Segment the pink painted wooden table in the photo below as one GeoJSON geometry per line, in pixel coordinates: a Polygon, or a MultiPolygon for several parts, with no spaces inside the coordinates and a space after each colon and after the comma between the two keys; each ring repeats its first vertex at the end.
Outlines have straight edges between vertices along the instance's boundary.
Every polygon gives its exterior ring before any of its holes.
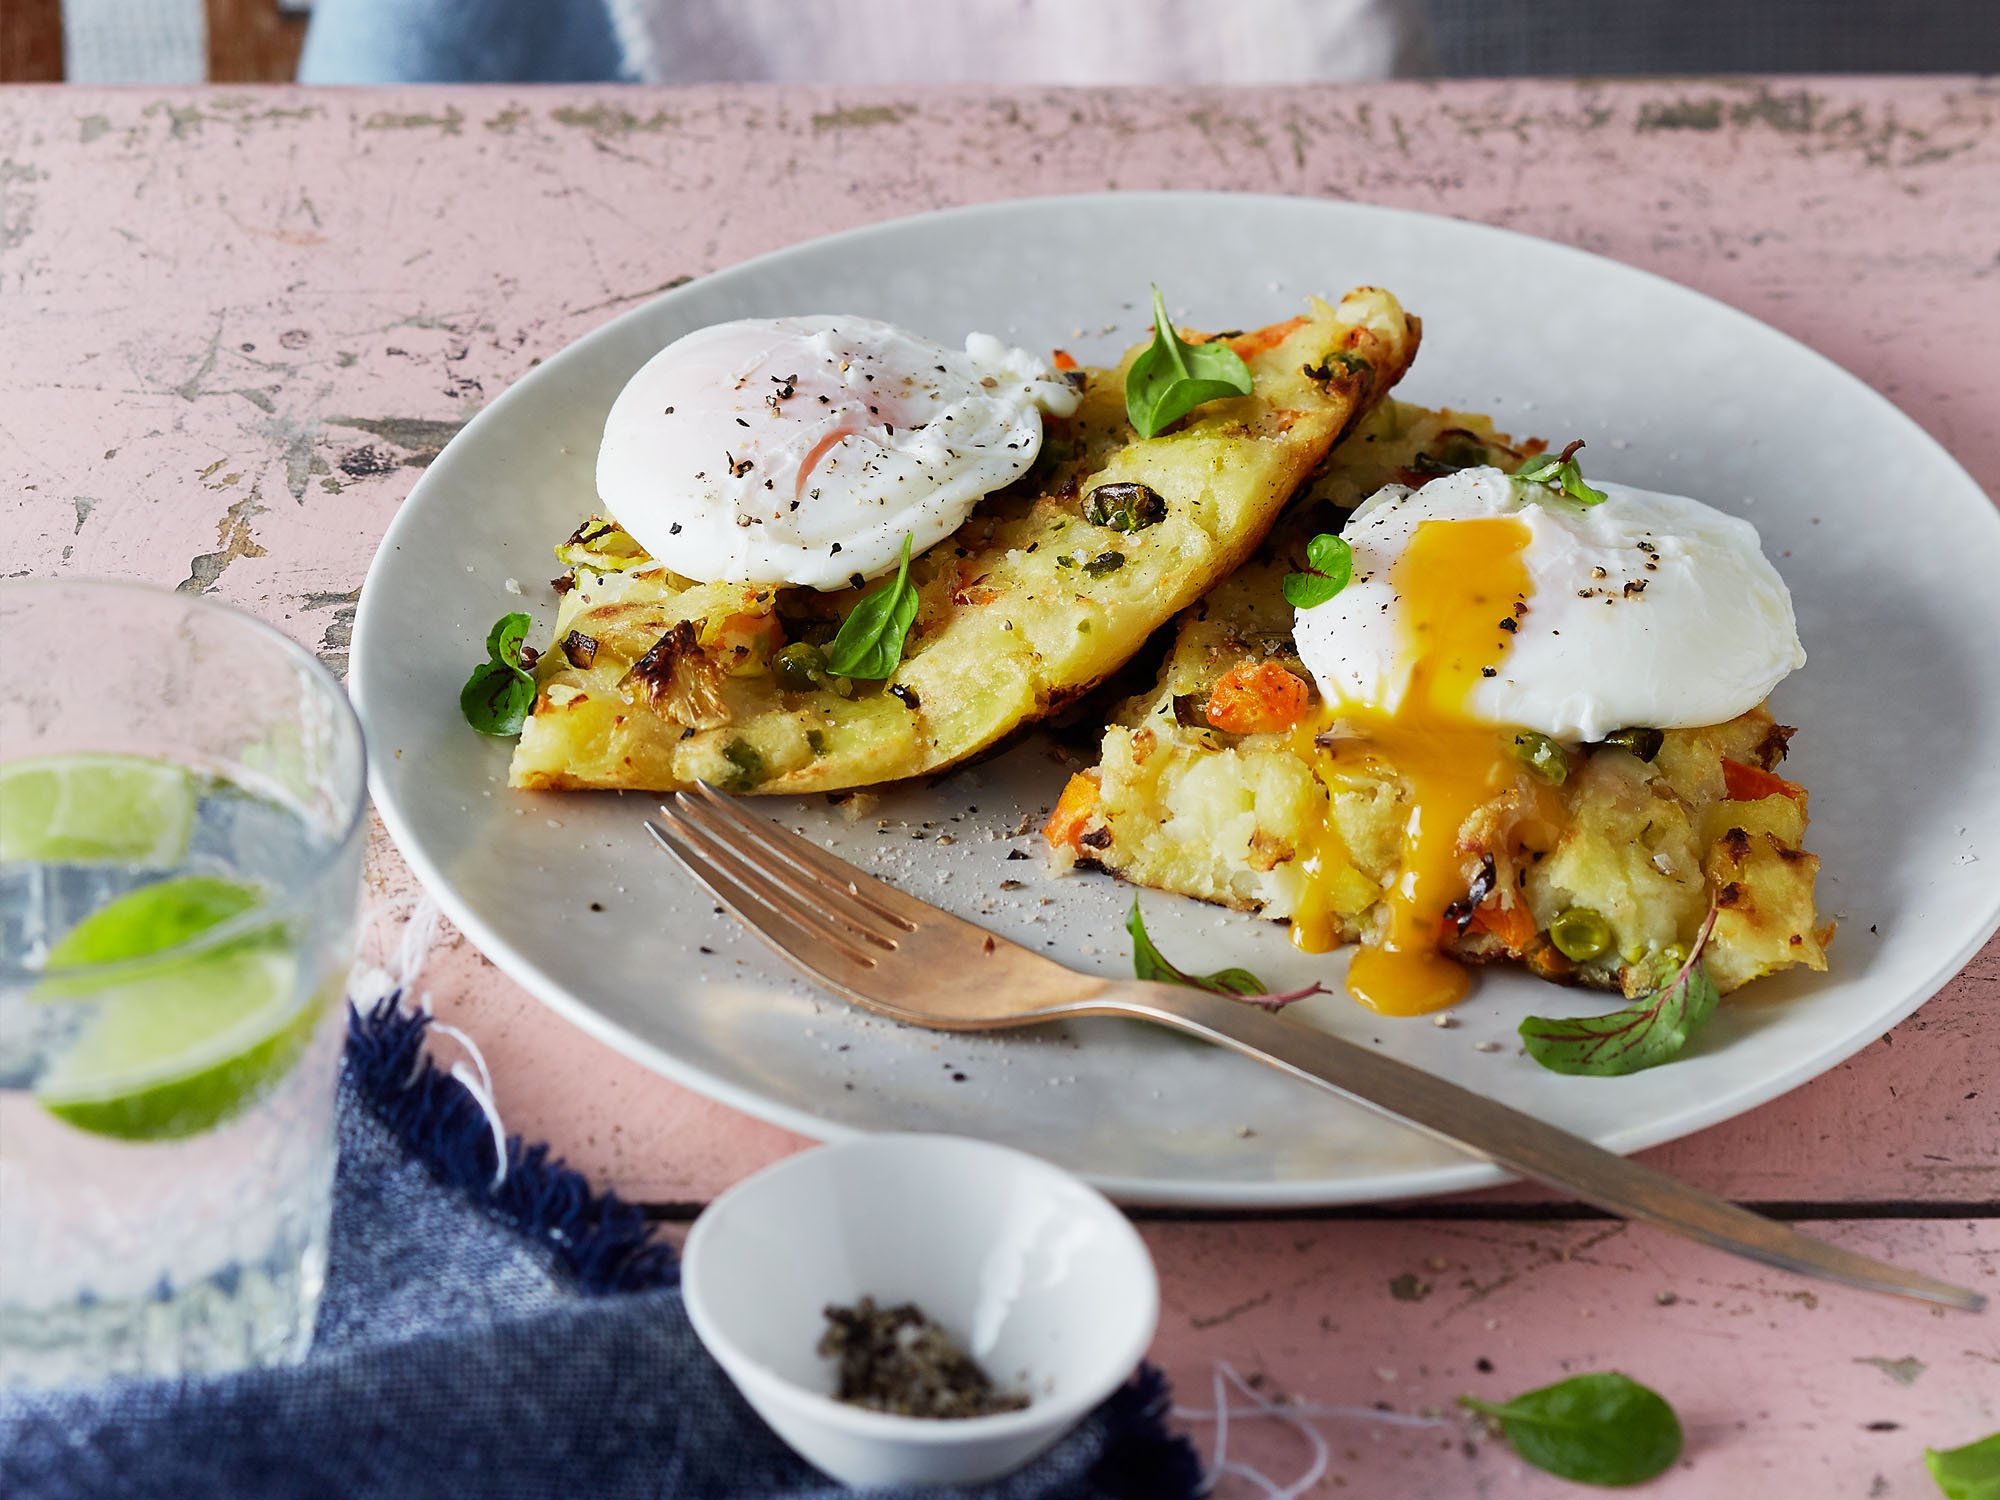
{"type": "MultiPolygon", "coordinates": [[[[1353,198],[1487,220],[1568,241],[1692,284],[1800,337],[1894,398],[1993,489],[2000,477],[2000,87],[1968,80],[1692,81],[1600,85],[1483,83],[1268,91],[904,92],[514,90],[375,93],[0,91],[0,432],[6,572],[128,575],[220,596],[275,620],[341,668],[364,565],[419,469],[481,403],[590,326],[669,284],[804,237],[932,207],[1042,192],[1165,187],[1245,188],[1353,198]]],[[[1167,1295],[1156,1354],[1188,1404],[1204,1406],[1218,1359],[1288,1400],[1422,1413],[1598,1367],[1618,1366],[1669,1393],[1690,1425],[1689,1453],[1660,1496],[1925,1496],[1919,1452],[2000,1429],[2000,1323],[1813,1288],[1513,1189],[1401,1210],[1254,1219],[1146,1219],[1167,1295]]],[[[1990,945],[1935,1001],[1845,1066],[1757,1112],[1650,1155],[1691,1180],[1804,1220],[1831,1238],[2000,1293],[2000,945],[1990,945]]],[[[552,1017],[454,937],[427,974],[437,1008],[485,1047],[509,1124],[678,1221],[727,1183],[803,1143],[642,1072],[552,1017]]],[[[1531,1496],[1564,1492],[1457,1423],[1421,1429],[1329,1416],[1332,1468],[1315,1493],[1531,1496]]],[[[1305,1439],[1269,1421],[1234,1430],[1230,1451],[1283,1478],[1303,1470],[1305,1439]]],[[[412,895],[408,872],[378,836],[369,880],[384,902],[412,895]]]]}

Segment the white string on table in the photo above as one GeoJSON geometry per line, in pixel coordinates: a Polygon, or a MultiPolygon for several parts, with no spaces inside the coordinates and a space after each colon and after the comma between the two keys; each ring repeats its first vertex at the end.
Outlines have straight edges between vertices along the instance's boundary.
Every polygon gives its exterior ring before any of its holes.
{"type": "MultiPolygon", "coordinates": [[[[426,892],[410,906],[387,967],[375,967],[358,960],[350,980],[349,993],[356,1007],[366,1010],[392,995],[400,994],[402,1008],[429,1016],[429,1035],[449,1037],[467,1056],[452,1062],[447,1073],[464,1088],[482,1112],[494,1142],[496,1165],[491,1187],[496,1190],[505,1182],[508,1170],[505,1128],[499,1112],[492,1076],[478,1046],[466,1032],[436,1018],[429,992],[416,993],[415,984],[435,945],[442,920],[441,908],[426,892]]],[[[399,903],[376,907],[367,915],[363,944],[370,947],[384,925],[404,913],[399,903]]],[[[419,1053],[413,1060],[410,1084],[420,1075],[427,1053],[419,1053]]]]}
{"type": "Polygon", "coordinates": [[[1209,1463],[1208,1486],[1211,1491],[1222,1475],[1236,1476],[1257,1486],[1266,1500],[1299,1500],[1325,1475],[1330,1464],[1330,1446],[1309,1419],[1326,1418],[1408,1428],[1436,1428],[1450,1425],[1445,1419],[1360,1407],[1274,1401],[1257,1392],[1227,1361],[1216,1361],[1212,1374],[1213,1406],[1210,1410],[1176,1405],[1171,1414],[1182,1421],[1213,1421],[1216,1430],[1209,1463]],[[1288,1424],[1306,1440],[1314,1454],[1305,1474],[1282,1485],[1249,1465],[1228,1458],[1228,1437],[1232,1419],[1274,1418],[1288,1424]],[[1231,1385],[1249,1402],[1249,1410],[1239,1410],[1229,1395],[1231,1385]]]}

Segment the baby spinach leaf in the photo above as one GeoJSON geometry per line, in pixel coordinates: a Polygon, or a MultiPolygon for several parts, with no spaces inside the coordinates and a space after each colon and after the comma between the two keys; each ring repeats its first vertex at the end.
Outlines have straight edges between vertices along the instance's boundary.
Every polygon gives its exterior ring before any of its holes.
{"type": "Polygon", "coordinates": [[[1221,340],[1192,346],[1179,338],[1168,316],[1161,293],[1156,285],[1153,290],[1155,340],[1132,364],[1126,378],[1127,413],[1135,429],[1144,437],[1152,438],[1198,406],[1212,400],[1249,394],[1254,384],[1243,358],[1221,340]]]}
{"type": "Polygon", "coordinates": [[[2000,1500],[2000,1431],[1968,1444],[1951,1450],[1925,1449],[1925,1463],[1946,1500],[2000,1500]]]}
{"type": "Polygon", "coordinates": [[[1701,953],[1713,929],[1717,911],[1712,907],[1686,958],[1666,983],[1622,1009],[1603,1015],[1572,1018],[1528,1017],[1517,1028],[1530,1055],[1549,1070],[1570,1075],[1621,1076],[1665,1063],[1677,1055],[1719,1004],[1719,992],[1701,964],[1701,953]]]}
{"type": "Polygon", "coordinates": [[[897,575],[887,584],[864,595],[842,622],[827,652],[828,666],[836,675],[855,679],[884,680],[893,675],[902,658],[906,637],[918,611],[918,593],[908,580],[913,535],[906,534],[897,575]]]}
{"type": "Polygon", "coordinates": [[[1586,445],[1580,438],[1566,446],[1559,455],[1543,454],[1525,461],[1513,474],[1516,479],[1562,493],[1582,505],[1593,506],[1604,502],[1608,497],[1606,493],[1589,485],[1583,478],[1574,455],[1586,445]]]}
{"type": "Polygon", "coordinates": [[[1338,535],[1320,534],[1313,537],[1307,547],[1307,572],[1286,574],[1282,582],[1282,592],[1285,600],[1296,608],[1308,609],[1330,601],[1346,587],[1352,576],[1352,552],[1348,543],[1338,535]]]}
{"type": "Polygon", "coordinates": [[[1529,1392],[1498,1405],[1461,1395],[1460,1404],[1491,1419],[1522,1460],[1566,1480],[1606,1486],[1634,1485],[1659,1476],[1674,1464],[1683,1449],[1682,1427],[1671,1405],[1655,1392],[1617,1372],[1596,1372],[1579,1375],[1529,1392]]]}
{"type": "Polygon", "coordinates": [[[533,622],[527,613],[515,612],[502,616],[489,631],[487,642],[488,661],[474,668],[460,692],[460,708],[467,722],[480,733],[502,737],[519,734],[535,700],[535,682],[524,661],[524,639],[533,622]]]}

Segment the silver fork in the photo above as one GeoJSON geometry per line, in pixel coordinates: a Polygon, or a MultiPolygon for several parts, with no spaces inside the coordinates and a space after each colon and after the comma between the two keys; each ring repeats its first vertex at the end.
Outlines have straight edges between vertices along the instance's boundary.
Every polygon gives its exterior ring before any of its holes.
{"type": "Polygon", "coordinates": [[[710,786],[674,794],[645,828],[701,884],[775,950],[822,984],[877,1014],[914,1025],[952,1031],[997,1030],[1085,1016],[1120,1016],[1149,1020],[1227,1047],[1617,1215],[1658,1226],[1769,1266],[1862,1288],[1978,1311],[1985,1296],[1816,1240],[1494,1101],[1371,1050],[1233,999],[1190,988],[1082,974],[897,890],[775,823],[749,814],[710,786]]]}

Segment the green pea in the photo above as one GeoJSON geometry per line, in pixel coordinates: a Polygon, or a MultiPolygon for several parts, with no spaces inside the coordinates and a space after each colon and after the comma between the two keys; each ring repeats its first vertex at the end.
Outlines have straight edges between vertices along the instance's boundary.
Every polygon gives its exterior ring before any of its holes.
{"type": "Polygon", "coordinates": [[[730,769],[722,779],[721,786],[728,792],[748,792],[766,778],[766,766],[761,753],[745,740],[739,738],[730,740],[723,748],[721,754],[730,769]]]}
{"type": "Polygon", "coordinates": [[[1568,756],[1560,744],[1548,736],[1532,730],[1516,731],[1511,748],[1515,758],[1543,780],[1551,785],[1561,785],[1566,779],[1569,768],[1568,756]]]}
{"type": "Polygon", "coordinates": [[[820,648],[810,643],[801,641],[788,644],[776,653],[772,661],[773,670],[780,687],[786,691],[799,692],[811,691],[825,680],[827,668],[826,657],[820,648]]]}
{"type": "Polygon", "coordinates": [[[1604,953],[1610,945],[1611,935],[1608,924],[1598,912],[1590,908],[1572,907],[1559,914],[1550,924],[1548,934],[1553,944],[1566,957],[1577,963],[1593,959],[1604,953]]]}

